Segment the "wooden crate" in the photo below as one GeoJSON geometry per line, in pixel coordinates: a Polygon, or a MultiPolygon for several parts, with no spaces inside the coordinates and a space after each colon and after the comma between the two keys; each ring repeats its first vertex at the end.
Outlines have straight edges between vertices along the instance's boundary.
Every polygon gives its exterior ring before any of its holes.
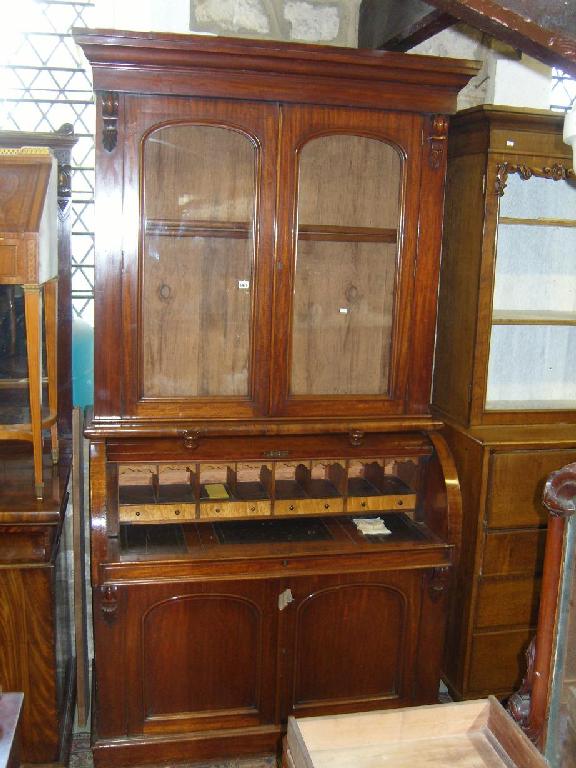
{"type": "Polygon", "coordinates": [[[284,760],[286,768],[405,768],[438,768],[448,766],[463,768],[501,767],[512,768],[545,768],[549,764],[522,732],[493,696],[487,699],[448,704],[417,707],[394,710],[309,718],[289,718],[284,760]]]}

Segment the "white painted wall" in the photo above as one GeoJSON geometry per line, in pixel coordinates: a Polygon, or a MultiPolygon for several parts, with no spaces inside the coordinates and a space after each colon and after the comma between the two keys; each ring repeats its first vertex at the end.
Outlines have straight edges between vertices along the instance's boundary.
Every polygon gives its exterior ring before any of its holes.
{"type": "Polygon", "coordinates": [[[533,108],[548,109],[550,105],[551,83],[552,68],[523,54],[520,61],[511,60],[504,58],[492,60],[491,65],[489,84],[487,91],[487,103],[533,108]]]}
{"type": "Polygon", "coordinates": [[[96,0],[93,11],[94,27],[142,31],[155,31],[185,33],[189,32],[190,0],[96,0]]]}

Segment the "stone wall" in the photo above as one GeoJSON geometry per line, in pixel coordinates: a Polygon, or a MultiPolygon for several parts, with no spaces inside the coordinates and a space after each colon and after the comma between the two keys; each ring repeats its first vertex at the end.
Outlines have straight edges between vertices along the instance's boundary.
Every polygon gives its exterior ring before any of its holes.
{"type": "Polygon", "coordinates": [[[357,43],[358,16],[360,0],[190,0],[190,31],[242,37],[264,38],[355,47],[357,43]]]}

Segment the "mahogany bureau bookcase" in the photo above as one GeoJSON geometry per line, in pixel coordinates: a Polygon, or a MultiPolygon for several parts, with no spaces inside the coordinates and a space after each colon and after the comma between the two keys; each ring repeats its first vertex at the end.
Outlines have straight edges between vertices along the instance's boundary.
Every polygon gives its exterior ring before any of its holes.
{"type": "Polygon", "coordinates": [[[449,576],[460,547],[460,496],[452,459],[429,411],[448,115],[455,109],[456,93],[478,69],[470,62],[292,44],[188,36],[77,30],[75,36],[93,67],[97,112],[95,405],[87,433],[90,440],[92,580],[94,588],[95,674],[94,755],[100,766],[276,751],[289,714],[344,712],[435,701],[439,682],[449,576]]]}
{"type": "Polygon", "coordinates": [[[433,399],[436,414],[448,423],[443,433],[453,452],[462,488],[464,534],[457,589],[458,611],[449,632],[445,675],[451,691],[457,697],[475,698],[492,693],[504,698],[519,686],[524,672],[524,652],[536,629],[547,516],[541,501],[543,486],[550,472],[576,459],[576,302],[575,298],[576,184],[570,148],[562,142],[563,116],[553,112],[485,105],[459,113],[451,122],[433,399]]]}

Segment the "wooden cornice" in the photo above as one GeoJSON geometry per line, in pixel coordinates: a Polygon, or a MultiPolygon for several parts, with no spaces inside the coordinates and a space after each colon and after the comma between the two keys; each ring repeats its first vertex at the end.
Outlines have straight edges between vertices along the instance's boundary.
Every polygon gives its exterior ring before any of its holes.
{"type": "Polygon", "coordinates": [[[267,97],[289,102],[325,104],[342,103],[344,94],[349,106],[380,107],[419,112],[452,113],[456,107],[456,94],[479,70],[478,62],[440,57],[407,56],[386,51],[366,50],[270,41],[162,33],[158,34],[125,31],[75,29],[73,33],[75,41],[80,45],[93,68],[94,90],[116,94],[135,91],[142,93],[169,93],[173,95],[217,96],[224,95],[258,100],[264,92],[267,97]],[[170,73],[170,79],[163,78],[163,73],[170,73]]]}

